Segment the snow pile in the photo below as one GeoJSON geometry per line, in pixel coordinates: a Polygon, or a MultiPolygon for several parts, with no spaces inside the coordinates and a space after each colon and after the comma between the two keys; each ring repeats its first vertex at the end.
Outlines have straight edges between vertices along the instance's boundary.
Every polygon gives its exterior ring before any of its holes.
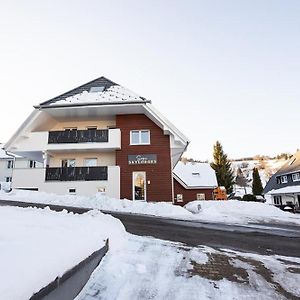
{"type": "Polygon", "coordinates": [[[164,202],[152,203],[133,201],[124,199],[122,200],[108,197],[103,193],[97,193],[95,196],[91,197],[68,195],[59,195],[41,192],[26,191],[20,190],[14,190],[9,193],[0,193],[0,199],[18,201],[53,204],[89,208],[93,208],[108,211],[122,212],[157,216],[164,217],[181,217],[183,218],[188,217],[192,214],[180,206],[175,206],[170,203],[164,202]]]}
{"type": "Polygon", "coordinates": [[[112,252],[121,250],[125,246],[127,237],[125,230],[120,221],[110,216],[105,215],[98,211],[94,211],[81,215],[76,215],[64,211],[59,213],[44,209],[7,207],[0,207],[0,242],[1,246],[0,265],[0,299],[28,299],[35,293],[55,279],[57,276],[61,276],[67,271],[89,256],[104,245],[104,241],[109,238],[112,252]]]}
{"type": "Polygon", "coordinates": [[[80,93],[66,98],[62,100],[55,101],[50,105],[65,104],[82,103],[107,102],[111,102],[134,101],[142,101],[146,100],[133,92],[121,86],[115,85],[110,87],[102,92],[92,92],[84,91],[80,93]]]}
{"type": "Polygon", "coordinates": [[[184,207],[176,206],[166,202],[152,203],[134,201],[123,199],[124,200],[110,198],[101,193],[91,197],[68,195],[60,195],[29,191],[14,190],[9,193],[0,192],[0,199],[7,200],[61,205],[95,209],[99,209],[105,211],[118,212],[147,215],[169,218],[187,220],[215,222],[223,222],[233,224],[246,224],[250,222],[289,223],[300,225],[300,215],[290,213],[282,211],[274,206],[264,203],[238,201],[234,200],[222,201],[194,201],[189,203],[184,207]],[[201,209],[197,208],[200,204],[201,209]]]}
{"type": "Polygon", "coordinates": [[[194,201],[184,205],[187,210],[196,213],[199,203],[201,207],[198,214],[193,216],[199,220],[204,221],[222,222],[239,224],[243,224],[251,222],[271,222],[275,223],[280,222],[294,223],[300,226],[300,215],[293,214],[283,211],[279,209],[274,206],[268,204],[255,202],[248,202],[232,200],[226,201],[194,201]]]}
{"type": "Polygon", "coordinates": [[[11,187],[11,182],[1,182],[0,180],[0,190],[9,191],[11,187]]]}

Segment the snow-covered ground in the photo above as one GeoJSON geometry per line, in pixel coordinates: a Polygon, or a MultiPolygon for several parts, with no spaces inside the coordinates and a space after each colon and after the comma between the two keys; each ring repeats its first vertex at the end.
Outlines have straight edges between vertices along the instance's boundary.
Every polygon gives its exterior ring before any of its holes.
{"type": "Polygon", "coordinates": [[[104,241],[109,237],[110,245],[110,252],[115,253],[121,250],[126,244],[126,233],[122,223],[118,220],[108,215],[105,215],[98,211],[91,211],[82,215],[77,215],[64,211],[59,213],[46,209],[7,207],[2,206],[0,212],[0,299],[7,300],[19,300],[28,299],[35,293],[55,279],[58,276],[60,276],[86,258],[104,245],[104,241]]]}
{"type": "Polygon", "coordinates": [[[59,195],[28,191],[14,190],[10,193],[0,192],[0,199],[16,201],[20,201],[62,205],[89,208],[93,208],[108,211],[131,213],[178,219],[215,222],[224,222],[234,224],[246,224],[251,222],[287,223],[300,225],[300,215],[285,212],[271,205],[265,203],[247,202],[233,200],[225,201],[194,201],[188,204],[185,208],[162,202],[156,203],[151,203],[127,200],[113,199],[99,193],[92,197],[77,196],[71,195],[59,195]],[[201,209],[197,209],[200,203],[201,209]]]}
{"type": "Polygon", "coordinates": [[[194,300],[219,299],[261,299],[265,300],[286,299],[295,299],[300,296],[300,258],[295,258],[272,256],[266,256],[223,250],[217,250],[206,247],[191,248],[179,243],[158,240],[154,238],[131,236],[124,250],[117,256],[109,253],[102,261],[100,265],[92,275],[89,282],[75,300],[88,300],[97,299],[108,300],[120,299],[124,300],[163,299],[179,300],[184,299],[194,300]]]}
{"type": "Polygon", "coordinates": [[[249,202],[233,200],[229,200],[227,201],[194,201],[187,204],[186,209],[194,213],[196,218],[203,221],[226,222],[224,223],[244,224],[258,222],[281,223],[292,223],[300,226],[300,214],[294,214],[287,212],[285,212],[274,206],[265,203],[255,202],[249,202]],[[201,209],[198,208],[200,204],[201,209]]]}

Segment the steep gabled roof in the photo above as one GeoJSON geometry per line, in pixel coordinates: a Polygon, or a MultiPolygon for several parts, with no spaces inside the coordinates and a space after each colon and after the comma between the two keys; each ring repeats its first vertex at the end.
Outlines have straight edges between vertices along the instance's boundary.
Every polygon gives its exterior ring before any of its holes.
{"type": "Polygon", "coordinates": [[[187,189],[204,188],[213,188],[217,186],[217,180],[215,172],[208,163],[189,162],[185,162],[179,161],[173,170],[173,174],[175,179],[182,185],[187,189]]]}
{"type": "Polygon", "coordinates": [[[67,106],[80,105],[108,103],[138,103],[140,102],[145,103],[149,103],[150,101],[121,86],[118,84],[102,76],[98,78],[80,86],[73,89],[67,92],[42,103],[34,108],[39,108],[67,106]],[[100,90],[93,91],[93,88],[100,88],[100,90]]]}
{"type": "Polygon", "coordinates": [[[279,184],[277,181],[277,177],[280,176],[298,172],[300,172],[300,150],[298,151],[297,151],[295,155],[294,154],[290,160],[289,160],[271,177],[263,191],[264,194],[272,190],[273,190],[293,185],[300,185],[300,182],[290,182],[283,184],[279,184]]]}

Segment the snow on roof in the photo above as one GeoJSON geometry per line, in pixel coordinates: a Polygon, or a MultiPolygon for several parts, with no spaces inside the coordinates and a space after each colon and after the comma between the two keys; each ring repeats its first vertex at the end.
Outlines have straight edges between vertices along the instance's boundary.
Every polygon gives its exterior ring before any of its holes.
{"type": "Polygon", "coordinates": [[[215,172],[208,163],[188,162],[185,163],[181,161],[179,161],[173,170],[173,174],[188,187],[194,188],[201,187],[214,187],[218,186],[215,172]]]}
{"type": "Polygon", "coordinates": [[[85,90],[80,93],[65,98],[51,103],[50,105],[61,105],[70,104],[89,103],[118,102],[128,101],[129,102],[138,102],[145,101],[145,98],[141,97],[135,93],[121,86],[117,85],[114,85],[102,91],[96,92],[87,91],[85,90]]]}
{"type": "Polygon", "coordinates": [[[282,194],[287,194],[300,193],[300,185],[295,185],[293,186],[289,186],[282,188],[274,190],[276,189],[274,189],[268,192],[267,194],[275,195],[282,194]]]}
{"type": "Polygon", "coordinates": [[[1,144],[0,142],[0,159],[5,159],[12,158],[12,155],[8,155],[4,149],[3,150],[4,144],[1,144]]]}

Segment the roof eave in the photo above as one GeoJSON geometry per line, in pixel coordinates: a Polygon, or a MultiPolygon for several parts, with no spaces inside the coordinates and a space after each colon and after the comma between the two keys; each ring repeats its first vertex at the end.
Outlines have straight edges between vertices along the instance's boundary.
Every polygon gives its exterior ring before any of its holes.
{"type": "Polygon", "coordinates": [[[150,103],[151,105],[151,100],[143,100],[139,101],[125,101],[105,102],[96,102],[78,103],[74,104],[74,103],[69,104],[55,105],[40,105],[34,106],[35,109],[39,109],[56,108],[70,108],[74,107],[93,106],[99,106],[118,105],[137,104],[143,104],[150,103]]]}

